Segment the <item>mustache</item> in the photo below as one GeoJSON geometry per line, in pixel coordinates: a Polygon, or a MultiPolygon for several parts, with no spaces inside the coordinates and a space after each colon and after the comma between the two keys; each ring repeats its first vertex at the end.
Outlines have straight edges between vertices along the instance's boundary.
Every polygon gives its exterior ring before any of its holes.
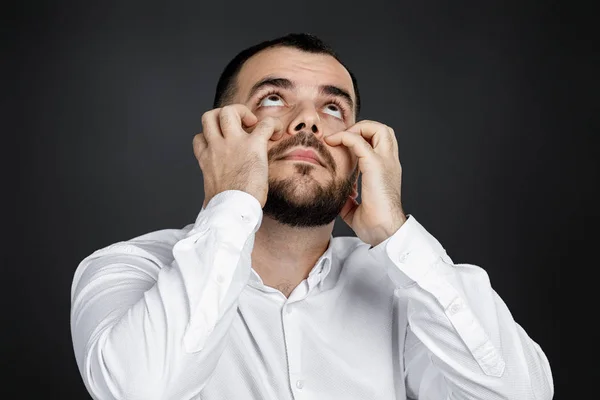
{"type": "Polygon", "coordinates": [[[284,155],[289,149],[300,146],[313,149],[322,159],[326,167],[327,167],[333,170],[337,170],[337,165],[330,152],[326,148],[324,144],[315,137],[314,133],[306,131],[300,131],[291,137],[284,139],[280,143],[269,150],[267,155],[269,162],[284,155]]]}

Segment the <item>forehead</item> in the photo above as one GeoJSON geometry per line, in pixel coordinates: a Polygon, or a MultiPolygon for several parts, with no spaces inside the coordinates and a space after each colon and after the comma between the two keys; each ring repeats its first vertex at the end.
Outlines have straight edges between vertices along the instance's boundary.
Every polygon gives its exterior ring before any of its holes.
{"type": "Polygon", "coordinates": [[[305,52],[294,48],[284,47],[277,47],[264,50],[254,55],[245,62],[237,77],[237,95],[246,96],[254,84],[267,76],[275,76],[289,79],[300,88],[317,88],[322,85],[334,85],[346,89],[355,98],[351,76],[344,66],[333,57],[326,54],[318,54],[305,52]]]}

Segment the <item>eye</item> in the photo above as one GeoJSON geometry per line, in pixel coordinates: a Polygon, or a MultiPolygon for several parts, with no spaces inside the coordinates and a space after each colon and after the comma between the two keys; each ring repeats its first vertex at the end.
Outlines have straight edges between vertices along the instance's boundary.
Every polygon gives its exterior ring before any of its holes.
{"type": "Polygon", "coordinates": [[[260,100],[259,105],[260,106],[264,107],[277,106],[281,106],[283,105],[283,101],[279,95],[275,94],[269,94],[260,100]]]}
{"type": "Polygon", "coordinates": [[[343,114],[343,110],[338,105],[334,103],[330,103],[324,108],[325,112],[337,118],[342,119],[343,119],[344,115],[343,114]]]}

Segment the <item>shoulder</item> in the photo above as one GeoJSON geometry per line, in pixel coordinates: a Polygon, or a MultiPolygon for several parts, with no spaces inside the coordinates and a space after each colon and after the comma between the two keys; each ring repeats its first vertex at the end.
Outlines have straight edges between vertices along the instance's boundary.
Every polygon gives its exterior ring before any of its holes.
{"type": "Polygon", "coordinates": [[[172,251],[175,244],[186,236],[186,235],[192,228],[194,224],[190,224],[178,229],[176,228],[162,229],[148,232],[138,236],[116,242],[102,248],[96,250],[86,258],[86,260],[108,256],[123,255],[142,257],[152,261],[160,267],[170,264],[173,260],[173,256],[172,251]]]}
{"type": "Polygon", "coordinates": [[[347,275],[348,278],[366,280],[374,282],[379,282],[383,279],[387,279],[387,273],[370,254],[371,246],[356,237],[335,237],[332,241],[332,258],[341,265],[342,274],[347,275]]]}
{"type": "Polygon", "coordinates": [[[370,246],[366,243],[361,240],[357,237],[345,236],[340,236],[338,237],[334,237],[331,242],[332,251],[336,258],[342,260],[347,258],[357,251],[360,251],[366,246],[367,251],[370,246]]]}

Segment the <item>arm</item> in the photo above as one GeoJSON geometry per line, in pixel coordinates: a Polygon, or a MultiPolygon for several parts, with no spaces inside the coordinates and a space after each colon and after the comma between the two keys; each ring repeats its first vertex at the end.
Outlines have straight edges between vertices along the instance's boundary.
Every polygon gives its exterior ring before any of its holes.
{"type": "Polygon", "coordinates": [[[553,380],[548,360],[541,349],[514,320],[506,305],[492,288],[487,274],[482,268],[467,264],[453,264],[442,247],[411,215],[397,232],[369,251],[388,271],[389,276],[399,289],[395,292],[404,302],[409,323],[405,346],[406,387],[409,397],[421,399],[489,399],[542,400],[551,399],[553,395],[553,380]]]}
{"type": "Polygon", "coordinates": [[[281,121],[267,117],[260,121],[245,105],[237,104],[208,111],[202,115],[203,132],[195,135],[192,143],[194,154],[202,170],[206,210],[201,211],[189,235],[172,245],[172,265],[163,265],[157,255],[164,252],[164,243],[148,243],[139,238],[97,251],[81,262],[74,276],[71,296],[72,302],[71,325],[75,353],[80,372],[89,391],[96,399],[186,399],[197,395],[206,384],[223,350],[228,330],[236,313],[238,298],[249,278],[254,235],[259,227],[268,190],[267,143],[283,134],[281,121]],[[243,126],[253,129],[250,135],[243,126]]]}
{"type": "Polygon", "coordinates": [[[402,206],[401,193],[402,168],[399,161],[399,148],[394,130],[389,126],[373,121],[365,120],[325,138],[331,146],[345,145],[356,155],[362,176],[361,203],[352,195],[339,214],[361,240],[373,246],[369,251],[378,262],[387,268],[388,274],[397,287],[396,294],[404,305],[408,324],[404,359],[408,394],[421,400],[438,399],[488,399],[541,400],[550,399],[553,394],[553,381],[548,361],[540,348],[513,319],[507,307],[492,289],[485,271],[479,267],[466,264],[454,265],[438,242],[421,227],[412,216],[407,220],[402,206]]]}
{"type": "Polygon", "coordinates": [[[172,247],[173,263],[163,266],[160,259],[132,241],[118,243],[94,252],[80,263],[74,275],[71,296],[71,329],[75,355],[80,372],[87,389],[94,399],[185,399],[193,397],[204,387],[216,365],[224,347],[229,327],[236,313],[238,298],[249,278],[254,235],[260,225],[262,210],[257,200],[244,192],[231,190],[217,194],[199,214],[192,230],[172,247]]]}

